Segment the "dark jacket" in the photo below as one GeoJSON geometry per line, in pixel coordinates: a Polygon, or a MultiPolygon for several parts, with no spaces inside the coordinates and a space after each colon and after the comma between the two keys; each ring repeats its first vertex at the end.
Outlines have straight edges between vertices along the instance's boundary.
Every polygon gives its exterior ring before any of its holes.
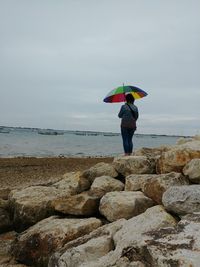
{"type": "Polygon", "coordinates": [[[136,122],[139,116],[138,109],[134,104],[129,104],[125,103],[127,104],[122,105],[120,111],[118,115],[118,117],[122,119],[121,122],[121,127],[128,128],[135,128],[136,130],[136,122]],[[132,112],[131,110],[132,108],[132,112]]]}

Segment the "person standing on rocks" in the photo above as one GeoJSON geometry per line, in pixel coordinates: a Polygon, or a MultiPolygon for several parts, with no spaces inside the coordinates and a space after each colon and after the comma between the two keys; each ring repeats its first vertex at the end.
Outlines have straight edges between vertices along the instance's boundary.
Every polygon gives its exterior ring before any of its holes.
{"type": "Polygon", "coordinates": [[[137,125],[136,127],[136,122],[139,116],[138,109],[134,104],[135,99],[131,93],[125,94],[126,102],[125,104],[121,106],[120,113],[119,111],[118,117],[121,118],[121,132],[123,143],[123,145],[125,156],[128,156],[132,154],[133,148],[133,143],[132,139],[135,131],[136,131],[137,125]]]}

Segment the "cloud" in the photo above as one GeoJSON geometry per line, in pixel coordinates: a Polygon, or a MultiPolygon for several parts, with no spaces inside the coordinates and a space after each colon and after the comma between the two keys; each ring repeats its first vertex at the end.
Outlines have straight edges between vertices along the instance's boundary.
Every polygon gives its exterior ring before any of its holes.
{"type": "Polygon", "coordinates": [[[121,104],[106,104],[101,101],[109,91],[123,83],[136,85],[147,91],[149,95],[144,99],[137,101],[140,113],[138,132],[153,132],[157,133],[166,131],[181,132],[195,134],[199,124],[199,94],[200,78],[199,74],[200,62],[200,54],[199,50],[200,40],[199,32],[200,26],[199,10],[200,4],[199,0],[171,0],[162,2],[157,0],[125,0],[93,1],[89,0],[81,1],[62,1],[57,2],[49,0],[39,1],[12,0],[0,2],[0,32],[1,36],[0,49],[0,94],[0,124],[55,128],[67,128],[119,131],[120,120],[116,117],[121,104]]]}

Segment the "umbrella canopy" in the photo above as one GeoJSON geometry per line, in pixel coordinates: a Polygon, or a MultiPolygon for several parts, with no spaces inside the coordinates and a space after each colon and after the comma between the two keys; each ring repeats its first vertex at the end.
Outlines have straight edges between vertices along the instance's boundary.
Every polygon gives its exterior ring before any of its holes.
{"type": "Polygon", "coordinates": [[[146,92],[138,88],[138,87],[128,85],[126,86],[122,86],[115,89],[109,92],[107,96],[105,97],[103,101],[107,103],[114,103],[121,102],[125,102],[125,96],[127,93],[131,93],[135,99],[138,99],[146,96],[147,94],[146,92]]]}

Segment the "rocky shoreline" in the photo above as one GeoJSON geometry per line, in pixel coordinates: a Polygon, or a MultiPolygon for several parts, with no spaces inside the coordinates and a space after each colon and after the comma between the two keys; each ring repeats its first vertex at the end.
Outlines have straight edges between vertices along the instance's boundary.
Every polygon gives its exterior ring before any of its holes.
{"type": "Polygon", "coordinates": [[[26,186],[0,190],[0,266],[15,267],[35,266],[44,267],[168,267],[199,267],[200,257],[200,135],[192,138],[182,138],[173,146],[164,146],[156,148],[143,148],[136,151],[133,156],[126,157],[118,156],[108,163],[103,160],[90,167],[85,166],[84,170],[76,170],[60,175],[54,180],[47,180],[40,184],[30,184],[26,186]]]}

